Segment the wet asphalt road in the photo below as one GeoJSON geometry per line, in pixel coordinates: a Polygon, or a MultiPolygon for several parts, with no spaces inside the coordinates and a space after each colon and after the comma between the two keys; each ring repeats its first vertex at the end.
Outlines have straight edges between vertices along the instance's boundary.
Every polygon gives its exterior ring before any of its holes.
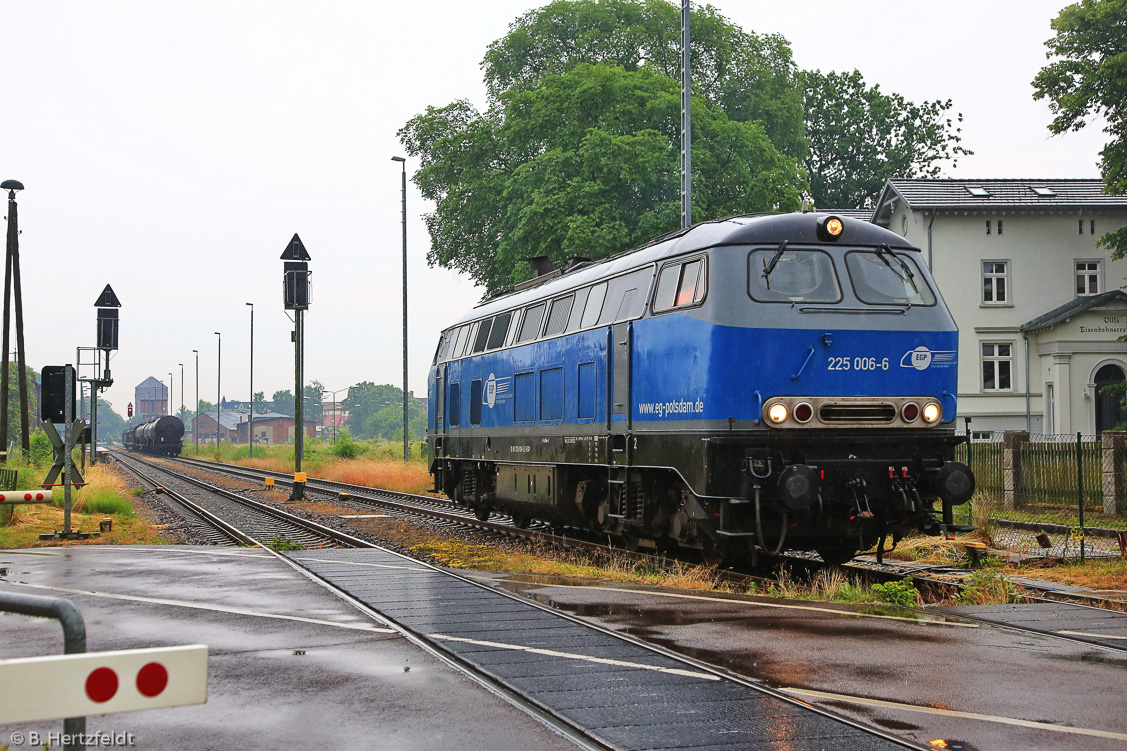
{"type": "Polygon", "coordinates": [[[887,608],[862,608],[810,602],[644,591],[623,585],[593,586],[577,582],[560,586],[518,576],[482,576],[501,586],[609,628],[794,692],[795,696],[899,733],[926,746],[1002,751],[1012,749],[1127,749],[1127,653],[948,617],[887,608]]]}
{"type": "MultiPolygon", "coordinates": [[[[209,644],[209,699],[205,705],[89,717],[87,732],[134,732],[137,749],[500,749],[572,749],[576,747],[451,668],[385,629],[322,587],[263,551],[175,546],[138,547],[89,546],[0,552],[0,590],[66,598],[77,604],[86,622],[90,652],[198,643],[209,644]]],[[[0,658],[62,653],[61,627],[54,621],[0,613],[0,658]]],[[[0,725],[0,744],[8,743],[14,731],[47,733],[62,729],[61,721],[0,725]]],[[[12,751],[30,747],[13,744],[12,751]]]]}

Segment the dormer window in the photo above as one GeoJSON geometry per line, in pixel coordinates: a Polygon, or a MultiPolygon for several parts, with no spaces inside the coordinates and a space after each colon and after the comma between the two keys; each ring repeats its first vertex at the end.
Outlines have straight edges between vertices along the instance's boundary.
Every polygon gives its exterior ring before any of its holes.
{"type": "Polygon", "coordinates": [[[1045,186],[1032,186],[1031,189],[1037,196],[1046,197],[1053,197],[1057,195],[1052,188],[1045,186]]]}
{"type": "Polygon", "coordinates": [[[971,196],[978,197],[991,197],[991,194],[984,188],[980,186],[967,186],[966,189],[971,196]]]}

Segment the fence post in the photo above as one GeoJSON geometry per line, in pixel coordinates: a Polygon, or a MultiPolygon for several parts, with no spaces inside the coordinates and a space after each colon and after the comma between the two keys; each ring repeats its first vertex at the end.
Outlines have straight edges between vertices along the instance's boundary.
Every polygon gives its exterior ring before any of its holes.
{"type": "Polygon", "coordinates": [[[1085,533],[1084,508],[1085,504],[1084,497],[1082,465],[1083,465],[1082,455],[1083,453],[1082,434],[1077,431],[1077,440],[1076,444],[1077,456],[1077,476],[1078,498],[1078,511],[1080,535],[1080,559],[1082,564],[1085,560],[1085,533]]]}
{"type": "Polygon", "coordinates": [[[1021,482],[1021,447],[1031,439],[1028,431],[1005,431],[1003,435],[1003,477],[1004,505],[1007,510],[1012,510],[1021,505],[1018,498],[1021,482]]]}
{"type": "Polygon", "coordinates": [[[1103,516],[1116,516],[1124,507],[1123,496],[1124,487],[1123,464],[1117,460],[1118,454],[1122,451],[1127,433],[1116,431],[1104,431],[1101,436],[1102,469],[1103,489],[1103,516]]]}

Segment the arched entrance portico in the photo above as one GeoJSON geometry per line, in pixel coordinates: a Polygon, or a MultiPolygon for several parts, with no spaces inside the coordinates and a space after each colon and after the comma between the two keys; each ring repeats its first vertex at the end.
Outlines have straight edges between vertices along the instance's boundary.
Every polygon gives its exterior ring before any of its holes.
{"type": "Polygon", "coordinates": [[[1123,382],[1127,377],[1123,369],[1117,364],[1105,364],[1097,370],[1094,378],[1095,388],[1095,427],[1097,434],[1113,428],[1118,424],[1127,422],[1127,408],[1123,406],[1124,393],[1103,394],[1104,387],[1114,384],[1123,382]]]}

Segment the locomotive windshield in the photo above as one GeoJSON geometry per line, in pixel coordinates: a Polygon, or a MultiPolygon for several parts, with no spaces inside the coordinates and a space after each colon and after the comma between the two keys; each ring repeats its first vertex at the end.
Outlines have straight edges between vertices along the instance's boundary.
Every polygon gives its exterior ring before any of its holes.
{"type": "Polygon", "coordinates": [[[777,249],[754,250],[749,257],[749,295],[758,302],[775,302],[836,303],[842,300],[841,289],[832,259],[826,252],[814,250],[784,250],[780,255],[777,249]],[[765,270],[778,256],[768,276],[764,276],[765,270]]]}
{"type": "Polygon", "coordinates": [[[852,251],[846,254],[846,263],[856,296],[860,301],[870,304],[894,304],[916,306],[930,306],[936,304],[936,299],[913,258],[883,248],[876,251],[852,251]]]}

